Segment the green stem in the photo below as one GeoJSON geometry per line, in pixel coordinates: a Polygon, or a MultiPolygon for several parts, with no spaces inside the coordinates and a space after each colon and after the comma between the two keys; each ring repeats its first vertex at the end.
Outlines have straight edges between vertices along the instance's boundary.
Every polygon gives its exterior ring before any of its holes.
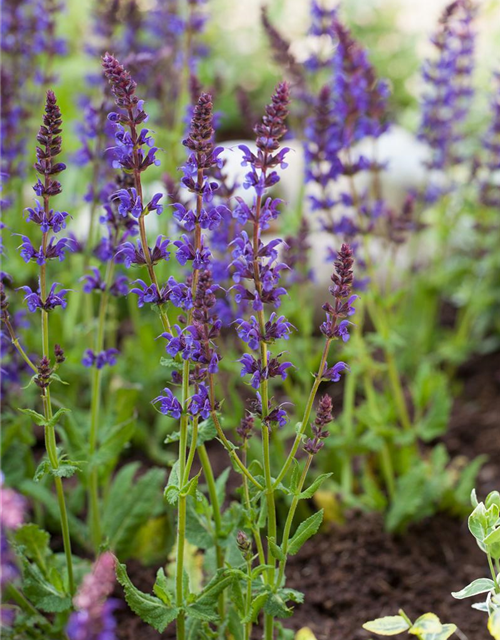
{"type": "MultiPolygon", "coordinates": [[[[176,577],[176,604],[179,609],[183,607],[184,600],[183,587],[184,558],[185,544],[186,512],[186,496],[181,494],[179,495],[178,511],[177,540],[177,554],[176,577]]],[[[185,614],[182,610],[177,617],[177,640],[184,640],[185,636],[185,614]]]]}
{"type": "MultiPolygon", "coordinates": [[[[66,559],[68,578],[68,586],[70,595],[73,596],[75,592],[70,535],[69,530],[68,518],[62,482],[61,477],[55,476],[55,483],[60,516],[64,550],[66,559]]],[[[52,470],[56,471],[59,467],[54,426],[49,427],[46,423],[45,428],[45,443],[47,453],[52,470]]],[[[42,309],[41,314],[42,342],[43,356],[50,360],[49,351],[49,335],[48,312],[42,309]]],[[[51,403],[49,386],[43,390],[43,395],[42,395],[45,419],[48,423],[53,417],[51,403]]],[[[40,289],[42,300],[45,301],[47,296],[46,277],[46,264],[40,265],[40,289]]],[[[43,233],[42,248],[43,253],[45,254],[48,240],[48,233],[43,233]]],[[[47,216],[49,218],[49,206],[48,197],[44,197],[44,203],[47,216]]]]}
{"type": "MultiPolygon", "coordinates": [[[[249,524],[257,546],[259,560],[262,565],[266,564],[266,560],[260,532],[254,521],[250,516],[252,512],[252,508],[247,477],[243,475],[243,486],[246,509],[249,516],[249,524]]],[[[243,447],[243,462],[246,467],[247,457],[248,442],[245,440],[243,447]]]]}
{"type": "MultiPolygon", "coordinates": [[[[252,570],[252,559],[250,553],[246,560],[247,564],[247,573],[248,573],[246,594],[245,607],[245,617],[249,619],[250,615],[252,602],[252,580],[251,576],[252,570]]],[[[250,640],[252,631],[252,623],[250,619],[248,622],[243,624],[244,640],[250,640]]]]}
{"type": "Polygon", "coordinates": [[[303,488],[313,457],[311,454],[309,454],[298,485],[289,510],[285,524],[281,548],[285,556],[284,560],[280,561],[278,577],[275,585],[275,589],[278,589],[281,585],[283,581],[286,564],[286,558],[291,528],[293,523],[294,516],[299,502],[299,495],[303,488]]]}
{"type": "MultiPolygon", "coordinates": [[[[221,511],[221,506],[218,498],[215,480],[212,467],[210,461],[205,445],[202,444],[197,447],[198,455],[200,460],[207,485],[210,501],[212,507],[215,530],[215,544],[217,568],[221,570],[224,566],[224,554],[220,544],[222,528],[221,511]]],[[[225,597],[224,591],[219,595],[218,606],[221,619],[224,620],[225,614],[225,597]]],[[[191,449],[194,451],[194,447],[191,449]]]]}
{"type": "Polygon", "coordinates": [[[300,428],[296,436],[292,447],[283,467],[274,483],[275,488],[284,478],[297,452],[308,425],[315,398],[321,382],[322,376],[326,363],[332,339],[327,339],[323,351],[319,368],[310,392],[300,428]]]}
{"type": "MultiPolygon", "coordinates": [[[[100,420],[102,369],[92,368],[91,417],[89,440],[89,450],[91,461],[89,480],[89,524],[92,542],[95,552],[99,548],[102,538],[99,507],[99,478],[98,469],[92,460],[97,446],[100,420]]],[[[107,266],[105,278],[105,288],[101,295],[95,344],[95,354],[99,353],[103,350],[104,346],[106,319],[109,301],[109,291],[113,279],[115,267],[114,262],[110,261],[107,266]]]]}

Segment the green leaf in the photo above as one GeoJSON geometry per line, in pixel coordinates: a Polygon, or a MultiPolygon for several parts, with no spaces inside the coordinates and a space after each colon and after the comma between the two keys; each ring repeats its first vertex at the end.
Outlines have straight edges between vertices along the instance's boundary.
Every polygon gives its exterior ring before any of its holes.
{"type": "Polygon", "coordinates": [[[456,625],[452,624],[442,624],[437,616],[432,613],[427,613],[420,617],[419,617],[408,631],[408,633],[418,636],[420,640],[447,640],[457,629],[456,625]]]}
{"type": "Polygon", "coordinates": [[[51,613],[62,612],[70,609],[72,604],[71,599],[66,593],[57,588],[46,579],[37,565],[30,563],[25,557],[21,556],[21,563],[23,578],[23,590],[25,597],[38,608],[46,612],[51,613]]]}
{"type": "Polygon", "coordinates": [[[219,618],[216,605],[220,593],[230,586],[233,580],[233,576],[227,574],[226,570],[219,570],[212,579],[205,587],[199,595],[194,603],[188,606],[186,612],[188,616],[192,616],[198,619],[210,622],[217,622],[219,618]]]}
{"type": "Polygon", "coordinates": [[[316,479],[306,490],[302,491],[299,495],[299,499],[307,499],[312,498],[323,482],[327,479],[332,476],[332,472],[319,475],[316,479]]]}
{"type": "Polygon", "coordinates": [[[117,563],[116,568],[116,573],[117,579],[124,589],[125,594],[125,598],[131,610],[139,616],[142,620],[150,625],[160,633],[162,633],[168,625],[177,618],[179,609],[174,607],[169,606],[157,597],[142,592],[133,585],[129,578],[124,564],[117,563]]]}
{"type": "Polygon", "coordinates": [[[201,473],[200,469],[199,473],[189,480],[182,488],[180,494],[184,496],[190,496],[195,497],[199,479],[201,473]]]}
{"type": "Polygon", "coordinates": [[[169,504],[175,505],[177,502],[180,490],[179,486],[180,482],[178,474],[179,463],[180,462],[176,461],[171,470],[168,480],[167,485],[164,492],[164,497],[169,504]]]}
{"type": "Polygon", "coordinates": [[[289,489],[292,494],[295,494],[297,490],[301,475],[300,466],[296,458],[293,458],[293,467],[291,476],[290,480],[289,489]]]}
{"type": "Polygon", "coordinates": [[[67,478],[72,477],[77,471],[81,471],[81,463],[76,461],[67,460],[59,460],[59,464],[58,468],[54,469],[50,468],[50,472],[54,477],[67,478]]]}
{"type": "Polygon", "coordinates": [[[230,471],[230,469],[226,467],[222,472],[217,478],[215,482],[217,498],[220,506],[222,506],[224,503],[226,495],[226,486],[230,471]]]}
{"type": "Polygon", "coordinates": [[[306,541],[314,535],[318,531],[323,519],[323,511],[322,509],[311,516],[301,523],[289,543],[287,551],[288,555],[295,555],[306,541]]]}
{"type": "Polygon", "coordinates": [[[136,480],[133,478],[138,468],[138,463],[132,463],[122,468],[116,476],[103,508],[103,531],[108,536],[110,547],[122,558],[126,557],[132,551],[137,533],[152,515],[157,505],[162,486],[165,480],[165,475],[163,469],[153,468],[136,480]]]}
{"type": "Polygon", "coordinates": [[[276,544],[273,537],[269,537],[271,538],[268,538],[268,542],[271,553],[273,557],[281,561],[285,561],[286,557],[281,547],[276,544]]]}
{"type": "Polygon", "coordinates": [[[160,361],[160,365],[169,369],[175,370],[182,371],[183,367],[183,363],[179,362],[172,358],[161,357],[160,361]]]}
{"type": "MultiPolygon", "coordinates": [[[[62,415],[66,413],[68,413],[72,410],[62,407],[57,411],[47,423],[48,428],[49,427],[54,427],[59,421],[62,415]]],[[[62,384],[66,384],[68,383],[64,383],[62,384]]]]}
{"type": "Polygon", "coordinates": [[[153,591],[158,598],[166,605],[172,605],[174,597],[169,590],[166,576],[163,568],[158,569],[155,583],[153,587],[153,591]]]}
{"type": "Polygon", "coordinates": [[[18,410],[22,413],[31,417],[33,422],[39,426],[43,426],[46,424],[46,420],[45,416],[31,409],[23,409],[19,408],[18,410]]]}
{"type": "Polygon", "coordinates": [[[495,587],[493,580],[488,578],[480,578],[475,580],[461,590],[457,592],[452,592],[451,594],[454,598],[458,599],[462,599],[474,596],[483,593],[488,592],[495,587]]]}
{"type": "Polygon", "coordinates": [[[276,618],[289,618],[293,613],[293,608],[287,606],[286,601],[289,597],[285,590],[280,589],[277,593],[269,593],[264,606],[264,612],[276,618]]]}
{"type": "Polygon", "coordinates": [[[50,464],[48,460],[44,458],[39,464],[37,468],[33,477],[34,482],[39,482],[46,475],[50,473],[50,464]]]}
{"type": "Polygon", "coordinates": [[[269,594],[266,590],[265,592],[261,593],[252,599],[251,608],[249,614],[241,621],[244,623],[251,622],[255,622],[259,613],[263,607],[266,602],[269,594]]]}
{"type": "Polygon", "coordinates": [[[91,462],[92,466],[98,466],[117,459],[126,444],[130,441],[134,434],[136,425],[135,417],[111,428],[101,444],[91,462]]]}
{"type": "Polygon", "coordinates": [[[367,630],[367,631],[381,635],[390,636],[399,634],[408,630],[410,626],[402,616],[399,615],[395,616],[388,616],[371,621],[368,622],[362,625],[363,629],[367,630]]]}
{"type": "Polygon", "coordinates": [[[500,527],[496,529],[495,529],[485,537],[483,541],[485,545],[490,545],[496,543],[500,541],[500,527]]]}
{"type": "Polygon", "coordinates": [[[15,545],[22,547],[23,555],[35,562],[42,572],[46,572],[46,559],[50,552],[49,544],[50,540],[50,534],[35,524],[30,523],[22,526],[15,530],[14,537],[14,541],[15,545]]]}

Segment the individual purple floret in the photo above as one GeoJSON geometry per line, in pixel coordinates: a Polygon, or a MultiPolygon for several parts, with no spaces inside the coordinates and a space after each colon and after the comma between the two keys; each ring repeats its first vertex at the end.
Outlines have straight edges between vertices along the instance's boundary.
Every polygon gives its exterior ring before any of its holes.
{"type": "Polygon", "coordinates": [[[26,236],[21,236],[23,241],[19,248],[21,256],[26,263],[34,261],[39,265],[44,265],[48,260],[57,258],[62,262],[65,258],[66,251],[73,251],[74,246],[73,241],[69,238],[62,238],[58,240],[53,236],[44,250],[42,245],[39,250],[36,250],[31,243],[30,239],[26,236]]]}
{"type": "Polygon", "coordinates": [[[187,408],[188,414],[192,417],[200,416],[204,421],[209,418],[211,410],[211,406],[208,389],[204,384],[200,384],[197,392],[190,397],[187,408]]]}
{"type": "Polygon", "coordinates": [[[47,233],[51,228],[54,233],[57,233],[66,227],[66,220],[69,215],[67,212],[60,212],[50,209],[48,213],[46,213],[44,207],[41,206],[39,201],[35,199],[35,205],[26,209],[28,213],[26,220],[29,222],[33,222],[40,226],[42,233],[47,233]]]}
{"type": "MultiPolygon", "coordinates": [[[[124,264],[128,269],[132,264],[139,265],[146,265],[147,263],[140,240],[135,245],[131,242],[125,242],[118,247],[115,258],[116,262],[124,264]]],[[[167,248],[171,241],[160,234],[157,239],[154,247],[149,249],[152,264],[155,264],[162,260],[168,261],[170,257],[170,253],[167,248]]]]}
{"type": "Polygon", "coordinates": [[[42,309],[45,311],[52,311],[55,307],[60,306],[64,309],[67,305],[67,301],[65,295],[71,290],[67,289],[62,289],[56,293],[56,287],[61,283],[53,283],[49,292],[45,300],[42,300],[40,293],[40,288],[35,294],[29,286],[18,287],[26,294],[24,299],[27,304],[29,311],[33,313],[38,309],[42,309]]]}
{"type": "Polygon", "coordinates": [[[105,365],[112,366],[116,364],[116,357],[119,352],[114,348],[109,348],[111,349],[104,350],[98,353],[94,353],[91,349],[87,349],[83,358],[81,362],[86,367],[92,367],[94,366],[98,369],[102,369],[105,365]]]}
{"type": "Polygon", "coordinates": [[[293,366],[291,362],[287,362],[279,363],[279,357],[283,354],[278,354],[278,356],[269,358],[269,362],[267,366],[262,366],[262,360],[254,358],[251,354],[245,354],[238,360],[242,365],[241,376],[250,375],[251,377],[250,383],[253,388],[258,389],[262,381],[280,376],[284,381],[287,376],[287,369],[293,366]]]}
{"type": "Polygon", "coordinates": [[[180,403],[169,388],[165,388],[163,391],[164,395],[160,395],[153,400],[153,404],[160,403],[159,410],[162,414],[167,415],[177,420],[180,418],[182,411],[182,407],[180,403]]]}
{"type": "Polygon", "coordinates": [[[105,552],[96,561],[91,572],[84,577],[82,584],[73,600],[76,611],[72,613],[66,627],[66,634],[70,640],[115,640],[116,623],[113,613],[119,605],[118,600],[108,598],[113,590],[115,583],[115,559],[111,552],[105,552]]]}
{"type": "Polygon", "coordinates": [[[477,10],[474,0],[454,0],[444,10],[440,18],[438,28],[431,41],[435,48],[435,56],[425,61],[422,70],[422,74],[425,85],[422,103],[422,119],[418,136],[429,145],[432,151],[432,158],[428,164],[429,168],[442,170],[463,161],[464,155],[459,149],[463,134],[463,123],[468,114],[473,90],[471,77],[474,67],[474,56],[475,38],[473,23],[477,10]]]}
{"type": "Polygon", "coordinates": [[[201,240],[200,248],[196,250],[193,244],[186,235],[182,235],[182,240],[175,241],[173,244],[177,247],[176,257],[179,263],[183,266],[188,262],[192,262],[192,266],[193,270],[198,270],[206,268],[210,265],[211,252],[204,244],[203,237],[201,240]]]}
{"type": "Polygon", "coordinates": [[[143,280],[139,279],[134,282],[139,285],[129,290],[131,293],[135,293],[138,297],[138,307],[140,308],[148,303],[150,304],[161,305],[169,299],[169,291],[165,286],[159,290],[155,284],[147,285],[143,280]]]}

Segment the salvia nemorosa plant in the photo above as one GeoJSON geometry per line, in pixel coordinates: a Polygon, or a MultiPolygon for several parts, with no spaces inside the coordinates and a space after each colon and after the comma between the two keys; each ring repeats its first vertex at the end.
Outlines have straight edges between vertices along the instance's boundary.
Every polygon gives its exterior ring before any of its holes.
{"type": "MultiPolygon", "coordinates": [[[[73,157],[62,197],[61,116],[54,92],[47,91],[44,119],[37,138],[35,201],[26,208],[25,220],[3,221],[20,245],[0,287],[4,472],[0,488],[2,622],[8,639],[116,640],[128,608],[118,600],[115,574],[130,609],[161,633],[172,624],[178,639],[288,640],[293,632],[281,625],[305,595],[289,587],[290,560],[318,530],[323,520],[322,504],[386,511],[389,529],[398,529],[439,509],[457,509],[480,459],[461,476],[441,445],[418,448],[417,441],[431,442],[444,432],[451,405],[452,373],[440,370],[441,354],[455,344],[444,338],[429,358],[409,353],[423,330],[440,331],[428,311],[423,329],[416,325],[426,312],[407,292],[412,265],[382,273],[378,265],[421,228],[413,209],[428,205],[411,194],[392,205],[384,189],[385,159],[367,151],[388,131],[394,105],[366,50],[341,20],[341,8],[319,0],[311,1],[310,52],[298,63],[293,45],[271,24],[272,7],[263,10],[262,21],[287,82],[278,83],[261,119],[246,105],[242,128],[255,134],[246,144],[224,145],[215,107],[224,102],[227,86],[211,95],[200,37],[207,18],[205,2],[106,0],[97,7],[86,52],[100,72],[87,77],[86,98],[77,102],[79,150],[73,157]],[[305,169],[298,202],[287,202],[285,180],[294,137],[304,147],[305,169]],[[86,232],[77,238],[72,215],[55,207],[74,192],[91,208],[86,232]],[[135,587],[137,560],[161,565],[150,593],[135,587]],[[322,269],[311,270],[317,232],[329,239],[322,269]],[[316,304],[323,268],[331,278],[328,298],[316,304]],[[241,179],[232,174],[231,153],[245,168],[241,179]],[[412,318],[401,318],[407,301],[412,318]]],[[[31,116],[64,48],[57,36],[57,2],[41,0],[27,3],[4,2],[2,92],[2,172],[22,177],[31,116]]],[[[428,201],[441,174],[467,161],[462,130],[471,103],[474,3],[456,0],[446,8],[433,41],[435,56],[424,66],[425,94],[420,135],[430,148],[428,201]]],[[[454,595],[459,598],[485,592],[491,631],[498,625],[498,494],[490,494],[484,505],[475,503],[469,526],[487,557],[491,574],[454,595]]],[[[488,214],[498,201],[499,113],[496,90],[491,123],[470,178],[482,205],[473,233],[498,230],[488,214]]],[[[402,611],[398,617],[366,624],[367,630],[446,638],[455,630],[428,613],[412,622],[402,611]]],[[[467,342],[491,280],[486,277],[474,291],[460,331],[467,342]]],[[[5,194],[13,213],[24,208],[22,189],[5,194]]],[[[432,276],[445,280],[438,243],[432,276]]],[[[429,272],[414,270],[412,285],[430,279],[429,272]]]]}
{"type": "MultiPolygon", "coordinates": [[[[273,397],[270,385],[274,378],[286,379],[291,363],[283,360],[283,353],[271,353],[275,340],[288,339],[294,327],[283,316],[265,309],[278,307],[286,291],[279,279],[288,266],[278,260],[279,240],[263,241],[263,232],[279,214],[279,202],[266,196],[267,191],[280,180],[276,168],[285,168],[286,148],[280,149],[280,140],[285,133],[289,97],[287,84],[279,84],[261,123],[255,126],[257,154],[242,145],[243,164],[250,167],[244,186],[254,192],[253,204],[244,208],[242,201],[234,215],[244,227],[228,248],[233,258],[230,266],[236,303],[242,313],[234,323],[238,335],[250,350],[240,358],[242,377],[249,376],[249,384],[257,393],[249,402],[245,424],[260,424],[263,474],[256,476],[245,446],[241,454],[224,434],[220,402],[217,398],[217,384],[221,355],[216,345],[222,324],[214,310],[220,286],[214,284],[208,233],[220,225],[227,208],[212,203],[219,184],[210,176],[214,167],[222,168],[221,147],[214,146],[212,97],[202,92],[194,108],[189,133],[183,144],[189,151],[181,182],[189,194],[188,204],[175,204],[174,216],[186,233],[172,243],[178,263],[189,269],[184,283],[170,277],[166,284],[159,283],[154,265],[169,259],[168,240],[159,237],[154,248],[148,247],[144,219],[151,209],[159,209],[157,197],[145,205],[142,193],[141,173],[156,160],[153,142],[147,156],[141,151],[150,134],[141,126],[146,117],[142,102],[136,96],[136,85],[122,65],[107,53],[102,63],[120,112],[109,116],[117,125],[116,165],[134,174],[134,186],[117,193],[125,213],[135,213],[140,226],[140,245],[119,247],[117,257],[128,255],[128,263],[146,266],[150,283],[139,278],[131,291],[137,295],[139,307],[149,302],[158,307],[164,330],[162,334],[173,369],[172,380],[153,401],[161,413],[180,422],[178,459],[172,469],[165,498],[177,507],[177,531],[175,585],[171,610],[164,615],[167,622],[176,618],[178,638],[185,637],[186,621],[197,619],[198,602],[212,596],[222,620],[225,614],[224,586],[239,578],[227,570],[219,499],[203,436],[210,423],[242,477],[247,515],[248,534],[239,534],[239,544],[249,564],[245,628],[246,638],[261,607],[265,609],[265,638],[274,638],[273,600],[300,597],[284,590],[286,556],[318,528],[321,514],[317,514],[299,538],[290,537],[293,518],[313,456],[320,450],[331,415],[331,401],[327,396],[322,399],[311,437],[303,442],[319,384],[324,380],[338,381],[348,365],[341,362],[329,367],[327,357],[333,339],[348,339],[349,316],[354,312],[352,305],[352,252],[346,244],[339,254],[332,286],[333,303],[325,303],[326,319],[320,328],[325,337],[325,347],[300,429],[276,479],[272,468],[271,437],[274,430],[285,426],[288,420],[284,405],[273,397]],[[187,519],[190,501],[198,496],[198,475],[191,477],[192,466],[197,452],[207,484],[214,522],[217,573],[201,595],[189,594],[184,581],[187,519]],[[280,548],[278,541],[275,495],[293,463],[295,468],[292,506],[280,548]],[[263,574],[256,594],[252,586],[253,567],[248,555],[254,537],[263,574]],[[299,476],[296,455],[302,444],[309,457],[299,476]],[[170,306],[181,308],[180,324],[170,325],[170,306]],[[257,504],[262,503],[266,524],[257,522],[257,504]],[[262,530],[265,526],[268,549],[266,560],[262,530]],[[175,391],[175,386],[181,386],[180,398],[175,391]]],[[[118,576],[127,589],[129,584],[122,566],[118,576]]],[[[240,427],[246,443],[251,429],[240,427]]]]}
{"type": "Polygon", "coordinates": [[[55,259],[64,260],[67,252],[72,250],[72,241],[66,237],[58,239],[57,235],[66,225],[68,213],[52,209],[52,200],[63,190],[57,176],[67,167],[57,158],[61,152],[61,113],[54,94],[50,89],[47,93],[43,121],[37,136],[36,161],[34,165],[39,177],[33,188],[37,197],[33,206],[27,209],[27,220],[39,229],[35,247],[27,236],[21,236],[20,255],[26,263],[34,262],[38,267],[38,287],[34,291],[28,286],[18,287],[24,292],[26,305],[31,313],[41,313],[41,356],[34,362],[26,353],[19,341],[9,314],[6,299],[2,304],[2,320],[11,338],[13,344],[34,374],[32,380],[39,387],[43,408],[43,415],[30,409],[23,410],[35,423],[44,426],[47,459],[42,462],[37,474],[42,477],[46,472],[53,476],[56,488],[63,541],[66,556],[67,588],[71,594],[75,591],[68,517],[63,487],[62,478],[71,475],[76,469],[59,452],[56,444],[55,427],[65,409],[61,408],[54,414],[50,390],[50,385],[60,377],[55,373],[64,360],[63,350],[56,343],[51,350],[49,326],[49,314],[59,306],[64,309],[67,305],[67,291],[57,282],[50,283],[47,272],[47,265],[55,259]]]}

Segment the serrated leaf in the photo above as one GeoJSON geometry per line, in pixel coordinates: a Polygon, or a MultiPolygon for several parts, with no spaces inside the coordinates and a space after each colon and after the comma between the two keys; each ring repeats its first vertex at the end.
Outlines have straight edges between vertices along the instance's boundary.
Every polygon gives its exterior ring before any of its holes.
{"type": "Polygon", "coordinates": [[[14,537],[14,543],[18,546],[22,546],[23,550],[23,555],[29,559],[34,561],[40,569],[44,572],[46,571],[46,559],[48,554],[51,553],[49,547],[50,537],[49,533],[42,529],[37,524],[29,523],[22,526],[15,530],[14,537]]]}
{"type": "Polygon", "coordinates": [[[259,613],[263,607],[266,602],[269,595],[267,591],[257,595],[257,596],[253,598],[251,605],[251,609],[249,613],[242,621],[244,623],[255,622],[259,613]]]}
{"type": "MultiPolygon", "coordinates": [[[[62,407],[52,416],[52,417],[47,423],[48,428],[49,427],[55,427],[55,425],[59,422],[60,418],[63,414],[71,412],[69,411],[71,410],[66,408],[62,407]]],[[[66,384],[68,383],[64,383],[62,384],[66,384]]]]}
{"type": "Polygon", "coordinates": [[[179,362],[178,362],[172,358],[161,357],[160,360],[160,365],[169,369],[181,371],[183,370],[183,363],[179,362]]]}
{"type": "Polygon", "coordinates": [[[299,551],[303,544],[317,532],[323,520],[323,510],[320,510],[301,523],[288,545],[287,552],[288,555],[294,555],[299,551]]]}
{"type": "Polygon", "coordinates": [[[170,593],[166,576],[163,567],[158,570],[155,583],[153,587],[153,591],[158,598],[160,598],[164,604],[169,605],[173,605],[173,594],[170,593]]]}
{"type": "Polygon", "coordinates": [[[71,599],[68,595],[58,589],[45,578],[38,566],[31,563],[24,557],[21,557],[21,563],[23,578],[23,590],[25,597],[38,608],[49,613],[54,613],[66,611],[70,609],[72,604],[71,599]]]}
{"type": "Polygon", "coordinates": [[[306,490],[302,491],[299,495],[299,499],[308,499],[312,498],[323,482],[332,476],[332,472],[319,475],[315,480],[306,490]]]}
{"type": "Polygon", "coordinates": [[[50,472],[54,477],[67,478],[72,477],[76,472],[81,471],[81,463],[79,462],[68,460],[60,460],[58,467],[54,469],[50,467],[50,472]]]}
{"type": "Polygon", "coordinates": [[[167,485],[164,491],[164,497],[170,504],[175,505],[177,502],[180,490],[179,488],[180,482],[178,473],[179,463],[180,462],[176,461],[171,470],[168,480],[167,485]]]}
{"type": "Polygon", "coordinates": [[[295,494],[297,490],[301,475],[300,466],[296,458],[293,458],[292,466],[293,466],[292,472],[289,485],[289,489],[292,494],[295,494]]]}
{"type": "Polygon", "coordinates": [[[264,604],[264,612],[276,618],[286,618],[290,617],[293,613],[293,608],[289,608],[286,604],[285,600],[280,594],[276,593],[269,593],[267,598],[264,604]]]}
{"type": "Polygon", "coordinates": [[[201,473],[201,469],[196,476],[190,479],[182,488],[180,494],[184,496],[190,496],[195,497],[199,479],[201,473]]]}
{"type": "Polygon", "coordinates": [[[408,630],[410,626],[402,616],[399,615],[395,616],[388,616],[371,621],[368,622],[362,625],[363,629],[367,630],[367,631],[381,635],[390,636],[402,633],[408,630]]]}
{"type": "Polygon", "coordinates": [[[43,477],[49,473],[50,473],[50,464],[48,460],[42,460],[39,464],[37,468],[33,477],[34,482],[39,482],[43,477]]]}
{"type": "Polygon", "coordinates": [[[225,570],[217,572],[210,582],[206,585],[193,604],[189,605],[186,612],[188,616],[192,616],[210,622],[215,622],[219,620],[219,617],[216,605],[219,596],[226,588],[230,586],[233,580],[232,576],[227,574],[225,570]]]}
{"type": "Polygon", "coordinates": [[[150,625],[160,633],[162,633],[170,623],[176,619],[179,611],[178,608],[169,606],[164,603],[158,597],[143,593],[134,586],[129,578],[124,564],[116,563],[116,574],[118,582],[122,585],[125,593],[125,598],[131,610],[139,616],[142,620],[150,625]]]}
{"type": "Polygon", "coordinates": [[[285,561],[286,557],[283,551],[280,546],[279,546],[275,543],[274,538],[270,537],[272,538],[268,538],[268,542],[271,553],[273,557],[281,561],[285,561]]]}
{"type": "Polygon", "coordinates": [[[458,599],[462,599],[474,596],[483,593],[488,592],[495,587],[493,580],[488,578],[480,578],[475,580],[461,590],[457,592],[452,592],[451,594],[454,598],[458,599]]]}
{"type": "Polygon", "coordinates": [[[39,426],[43,426],[46,424],[46,420],[45,416],[33,410],[28,408],[24,409],[19,408],[18,410],[22,413],[31,417],[32,421],[39,426]]]}

